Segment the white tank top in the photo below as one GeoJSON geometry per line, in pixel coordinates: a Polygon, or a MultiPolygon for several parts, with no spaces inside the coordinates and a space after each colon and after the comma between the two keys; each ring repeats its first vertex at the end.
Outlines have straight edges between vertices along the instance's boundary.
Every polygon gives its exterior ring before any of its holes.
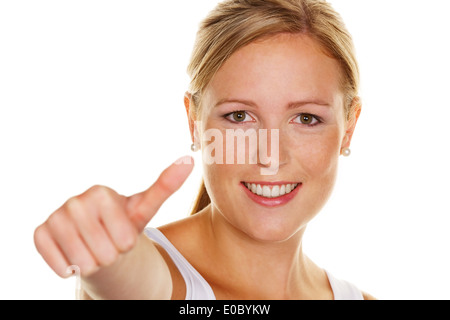
{"type": "MultiPolygon", "coordinates": [[[[186,300],[215,300],[216,298],[212,289],[207,282],[197,271],[181,254],[165,236],[158,229],[152,228],[145,229],[145,234],[154,241],[164,248],[172,259],[185,281],[186,285],[186,300]]],[[[327,276],[333,292],[335,300],[364,300],[363,295],[359,289],[349,282],[337,279],[326,271],[327,276]]]]}

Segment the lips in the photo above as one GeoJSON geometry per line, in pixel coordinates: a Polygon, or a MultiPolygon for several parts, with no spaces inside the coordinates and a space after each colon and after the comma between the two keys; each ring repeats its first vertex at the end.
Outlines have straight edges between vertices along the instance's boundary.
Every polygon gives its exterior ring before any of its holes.
{"type": "Polygon", "coordinates": [[[240,184],[244,191],[250,199],[259,204],[266,207],[274,207],[283,205],[287,203],[293,199],[298,193],[302,186],[302,183],[289,183],[281,182],[277,183],[271,182],[244,182],[246,181],[240,183],[240,184]]]}

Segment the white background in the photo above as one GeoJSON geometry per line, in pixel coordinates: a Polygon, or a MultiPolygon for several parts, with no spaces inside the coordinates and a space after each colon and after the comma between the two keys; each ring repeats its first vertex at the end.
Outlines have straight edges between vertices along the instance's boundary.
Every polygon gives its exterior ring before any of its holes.
{"type": "MultiPolygon", "coordinates": [[[[180,156],[190,153],[190,141],[182,97],[188,85],[186,68],[199,22],[217,2],[209,0],[171,1],[0,1],[0,299],[73,299],[75,279],[62,280],[53,273],[36,252],[33,241],[33,230],[71,196],[78,194],[94,184],[108,185],[126,196],[146,189],[165,167],[180,156]]],[[[449,173],[450,104],[449,100],[450,50],[448,43],[450,3],[446,0],[415,1],[411,0],[332,0],[354,37],[362,75],[363,111],[355,133],[351,158],[342,158],[338,182],[332,197],[323,211],[310,225],[304,239],[304,250],[312,259],[338,277],[348,280],[380,299],[450,299],[450,236],[449,173]]],[[[186,216],[199,184],[201,173],[199,165],[179,192],[166,203],[150,225],[157,226],[186,216]]]]}

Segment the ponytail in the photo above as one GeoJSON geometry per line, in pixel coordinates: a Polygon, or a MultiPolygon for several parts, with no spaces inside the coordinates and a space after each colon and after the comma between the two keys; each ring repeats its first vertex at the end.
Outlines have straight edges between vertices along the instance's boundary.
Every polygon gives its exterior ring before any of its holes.
{"type": "Polygon", "coordinates": [[[199,192],[193,204],[190,215],[193,215],[197,213],[202,210],[211,203],[211,201],[206,189],[204,182],[202,177],[200,188],[199,192]]]}

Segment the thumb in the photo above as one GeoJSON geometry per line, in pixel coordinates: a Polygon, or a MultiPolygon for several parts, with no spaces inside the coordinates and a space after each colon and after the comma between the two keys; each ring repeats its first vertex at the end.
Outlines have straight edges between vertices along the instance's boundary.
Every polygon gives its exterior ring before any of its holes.
{"type": "Polygon", "coordinates": [[[192,171],[194,166],[194,162],[193,158],[189,156],[185,156],[176,161],[162,172],[154,184],[144,192],[136,194],[130,197],[127,206],[130,217],[139,231],[143,230],[147,224],[157,212],[162,204],[176,191],[180,188],[192,171]]]}

